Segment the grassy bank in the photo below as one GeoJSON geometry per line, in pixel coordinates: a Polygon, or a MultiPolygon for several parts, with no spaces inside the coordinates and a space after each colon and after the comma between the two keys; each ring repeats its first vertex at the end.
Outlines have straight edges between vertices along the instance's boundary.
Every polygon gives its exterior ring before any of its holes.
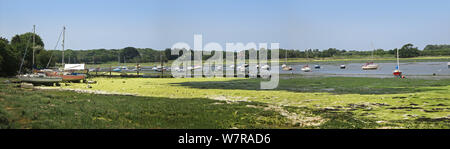
{"type": "Polygon", "coordinates": [[[450,128],[450,80],[392,79],[336,77],[282,79],[278,88],[274,90],[259,90],[260,79],[217,78],[196,78],[170,79],[130,78],[126,79],[110,78],[95,78],[98,84],[91,84],[89,89],[86,84],[74,84],[63,85],[60,89],[71,89],[97,91],[103,91],[113,93],[131,93],[139,96],[119,96],[84,94],[67,91],[43,90],[29,91],[14,87],[10,84],[2,84],[0,117],[2,127],[23,128],[446,128],[450,128]]]}

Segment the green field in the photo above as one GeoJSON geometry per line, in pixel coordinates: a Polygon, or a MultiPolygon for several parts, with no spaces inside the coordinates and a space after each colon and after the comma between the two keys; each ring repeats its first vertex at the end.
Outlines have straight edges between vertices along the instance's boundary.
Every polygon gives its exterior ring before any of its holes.
{"type": "Polygon", "coordinates": [[[33,90],[18,88],[17,84],[7,83],[1,83],[0,100],[0,128],[7,128],[384,128],[388,129],[403,128],[450,128],[450,79],[436,80],[413,79],[330,77],[323,77],[281,79],[278,88],[273,90],[259,90],[260,79],[226,78],[115,78],[92,78],[99,83],[90,85],[73,83],[65,84],[61,87],[47,87],[33,90]],[[83,93],[88,91],[106,94],[128,94],[126,95],[103,95],[83,93]]]}

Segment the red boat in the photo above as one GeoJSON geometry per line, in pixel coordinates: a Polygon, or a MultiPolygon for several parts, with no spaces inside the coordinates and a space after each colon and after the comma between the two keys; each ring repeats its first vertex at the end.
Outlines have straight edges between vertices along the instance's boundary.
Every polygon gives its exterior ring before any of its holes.
{"type": "Polygon", "coordinates": [[[85,80],[85,76],[83,75],[59,75],[61,76],[63,81],[78,82],[82,80],[85,80]]]}
{"type": "Polygon", "coordinates": [[[54,72],[46,72],[44,73],[48,76],[57,76],[62,77],[62,81],[67,82],[80,82],[81,80],[85,80],[86,78],[87,77],[83,74],[64,74],[64,72],[56,72],[52,71],[54,72]]]}
{"type": "Polygon", "coordinates": [[[402,76],[402,72],[398,70],[395,70],[393,73],[394,76],[402,76]]]}

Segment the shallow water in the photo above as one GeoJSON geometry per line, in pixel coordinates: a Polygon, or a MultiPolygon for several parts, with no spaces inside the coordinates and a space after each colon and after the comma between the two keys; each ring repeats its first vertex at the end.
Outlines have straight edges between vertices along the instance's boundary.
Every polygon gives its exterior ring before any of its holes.
{"type": "MultiPolygon", "coordinates": [[[[322,65],[319,63],[312,63],[308,65],[312,68],[312,72],[302,72],[301,68],[304,64],[297,63],[290,65],[293,69],[293,71],[286,71],[280,70],[280,74],[292,74],[290,73],[299,74],[325,74],[348,75],[387,75],[391,76],[393,71],[397,64],[395,63],[377,63],[380,67],[376,70],[362,70],[361,66],[365,63],[351,63],[345,64],[347,68],[343,69],[339,68],[340,64],[326,64],[322,65]],[[314,69],[314,65],[318,64],[322,67],[319,69],[314,69]]],[[[450,75],[450,70],[446,62],[412,62],[408,63],[400,63],[400,69],[404,75],[420,75],[422,76],[433,75],[433,73],[436,75],[443,75],[445,76],[450,75]]]]}
{"type": "MultiPolygon", "coordinates": [[[[280,66],[279,74],[293,74],[307,76],[333,76],[356,77],[373,77],[382,78],[393,77],[392,73],[395,68],[397,64],[395,63],[376,63],[380,67],[376,70],[362,70],[361,66],[365,63],[345,63],[346,67],[345,69],[340,69],[340,64],[332,64],[324,62],[322,63],[308,63],[312,70],[311,72],[305,72],[301,71],[301,67],[306,63],[291,63],[287,65],[293,67],[293,71],[283,71],[280,66]],[[319,69],[315,69],[314,66],[318,64],[322,67],[319,69]]],[[[447,62],[408,62],[406,63],[400,63],[400,69],[404,75],[410,78],[450,78],[450,69],[448,66],[447,62]]],[[[143,67],[140,73],[162,73],[150,69],[153,67],[143,67]]],[[[99,72],[105,72],[109,71],[109,68],[102,68],[99,72]]],[[[123,72],[136,72],[131,70],[127,70],[123,72]]],[[[231,68],[225,67],[225,71],[231,68]]],[[[166,73],[170,73],[168,70],[166,73]]]]}

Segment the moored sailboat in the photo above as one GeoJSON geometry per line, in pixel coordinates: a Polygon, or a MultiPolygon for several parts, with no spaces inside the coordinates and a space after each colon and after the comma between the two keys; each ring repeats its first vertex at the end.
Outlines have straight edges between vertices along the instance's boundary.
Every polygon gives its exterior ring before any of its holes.
{"type": "MultiPolygon", "coordinates": [[[[311,70],[311,69],[307,63],[306,65],[305,65],[300,69],[304,72],[310,72],[311,70]]],[[[306,55],[307,61],[309,61],[308,58],[308,51],[307,50],[305,51],[306,55]]]]}
{"type": "Polygon", "coordinates": [[[292,67],[290,66],[285,65],[287,64],[287,49],[285,52],[285,62],[282,66],[282,70],[287,71],[291,71],[292,69],[292,67]]]}
{"type": "Polygon", "coordinates": [[[32,73],[28,74],[20,74],[22,69],[23,64],[25,59],[28,48],[28,45],[25,49],[24,55],[21,63],[19,71],[19,75],[17,75],[17,77],[21,82],[25,82],[34,84],[38,84],[53,85],[55,82],[57,86],[58,84],[58,83],[62,81],[62,77],[56,76],[49,76],[45,73],[38,71],[34,69],[34,63],[35,57],[34,59],[35,37],[35,25],[33,25],[33,46],[32,44],[33,52],[33,57],[32,61],[33,68],[31,69],[32,73]]]}
{"type": "Polygon", "coordinates": [[[399,51],[397,48],[397,64],[396,68],[393,72],[393,74],[394,76],[403,78],[402,72],[400,71],[399,60],[399,51]]]}
{"type": "MultiPolygon", "coordinates": [[[[378,69],[378,64],[374,64],[373,61],[374,57],[373,59],[374,55],[373,57],[374,53],[374,48],[372,51],[372,61],[370,62],[368,62],[362,66],[362,69],[365,70],[374,70],[378,69]]],[[[372,43],[372,47],[373,49],[373,45],[372,43]]]]}

